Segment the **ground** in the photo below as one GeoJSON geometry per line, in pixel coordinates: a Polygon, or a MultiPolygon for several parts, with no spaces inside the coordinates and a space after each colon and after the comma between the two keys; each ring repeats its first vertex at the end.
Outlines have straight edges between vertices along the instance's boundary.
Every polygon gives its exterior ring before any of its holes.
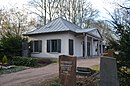
{"type": "MultiPolygon", "coordinates": [[[[50,78],[58,76],[58,63],[54,63],[52,64],[51,64],[47,66],[39,68],[32,68],[22,71],[14,73],[8,74],[4,74],[0,76],[0,86],[31,86],[32,84],[39,83],[42,81],[47,80],[45,79],[50,79],[50,78]]],[[[78,59],[77,62],[77,66],[84,67],[88,67],[99,64],[100,62],[100,58],[94,58],[92,59],[78,59]]]]}

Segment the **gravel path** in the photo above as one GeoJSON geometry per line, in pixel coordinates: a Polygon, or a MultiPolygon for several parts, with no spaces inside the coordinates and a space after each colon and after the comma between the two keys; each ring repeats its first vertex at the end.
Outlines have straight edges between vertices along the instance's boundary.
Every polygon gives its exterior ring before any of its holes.
{"type": "Polygon", "coordinates": [[[100,64],[100,58],[93,58],[91,59],[78,59],[77,64],[77,66],[84,67],[90,67],[94,65],[100,64]]]}
{"type": "MultiPolygon", "coordinates": [[[[50,78],[58,76],[58,64],[56,63],[52,64],[51,64],[47,66],[39,68],[32,68],[18,72],[9,74],[4,74],[0,76],[0,86],[31,86],[31,84],[40,83],[40,82],[45,80],[48,79],[52,79],[50,78]]],[[[84,67],[88,67],[99,64],[100,62],[100,58],[94,58],[92,59],[78,59],[77,64],[77,66],[84,67]]]]}

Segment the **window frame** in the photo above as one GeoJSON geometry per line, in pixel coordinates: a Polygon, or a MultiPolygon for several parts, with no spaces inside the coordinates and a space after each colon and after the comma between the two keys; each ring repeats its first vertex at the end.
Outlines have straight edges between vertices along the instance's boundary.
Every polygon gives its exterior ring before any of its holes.
{"type": "Polygon", "coordinates": [[[34,40],[30,41],[32,42],[32,53],[41,53],[42,51],[42,40],[34,40]],[[37,46],[37,50],[35,50],[36,43],[35,43],[36,41],[38,45],[37,46]]]}
{"type": "Polygon", "coordinates": [[[61,53],[61,39],[49,39],[49,40],[47,40],[47,53],[61,53]],[[54,43],[54,41],[56,41],[56,44],[57,46],[56,45],[57,49],[53,51],[53,49],[55,46],[53,47],[54,44],[51,43],[54,43]],[[52,47],[53,47],[53,48],[52,47]]]}

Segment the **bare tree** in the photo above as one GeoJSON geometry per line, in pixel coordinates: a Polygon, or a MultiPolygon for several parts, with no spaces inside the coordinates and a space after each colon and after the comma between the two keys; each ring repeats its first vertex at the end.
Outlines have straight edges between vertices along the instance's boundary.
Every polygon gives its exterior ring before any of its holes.
{"type": "Polygon", "coordinates": [[[0,23],[1,21],[0,26],[0,32],[1,30],[0,34],[3,35],[5,35],[5,33],[8,33],[6,32],[11,33],[21,36],[22,36],[23,32],[26,32],[30,30],[30,28],[29,27],[34,24],[35,20],[32,20],[28,19],[28,13],[24,10],[20,10],[17,8],[12,8],[8,10],[5,9],[0,11],[0,23]]]}
{"type": "MultiPolygon", "coordinates": [[[[44,19],[44,25],[46,24],[47,20],[48,17],[49,21],[51,21],[56,18],[60,16],[64,17],[67,20],[74,23],[75,24],[79,25],[79,26],[83,27],[83,25],[89,24],[91,24],[86,21],[91,19],[91,21],[94,17],[95,16],[98,14],[98,11],[94,9],[93,8],[90,2],[89,2],[85,0],[33,0],[29,1],[29,6],[33,7],[37,10],[34,12],[33,10],[32,13],[33,13],[39,16],[41,16],[39,17],[43,20],[44,19]],[[44,15],[44,18],[43,17],[44,15]]],[[[84,27],[86,27],[85,25],[84,27]]]]}
{"type": "MultiPolygon", "coordinates": [[[[108,21],[110,21],[110,22],[113,27],[113,29],[115,33],[116,37],[118,37],[118,39],[113,38],[116,40],[110,40],[109,45],[110,43],[110,47],[117,51],[119,51],[119,53],[113,56],[116,58],[117,62],[117,67],[119,78],[120,86],[130,86],[130,71],[128,71],[130,68],[130,57],[129,59],[130,53],[130,11],[129,7],[130,9],[130,4],[119,5],[118,3],[118,7],[115,9],[114,13],[109,13],[112,19],[108,21]]],[[[130,0],[126,0],[125,3],[129,3],[128,2],[126,2],[130,0]]]]}
{"type": "Polygon", "coordinates": [[[97,20],[99,21],[95,21],[93,24],[93,27],[98,29],[102,35],[105,42],[108,43],[109,39],[112,39],[113,37],[113,32],[111,28],[112,28],[108,22],[104,20],[97,20]]]}

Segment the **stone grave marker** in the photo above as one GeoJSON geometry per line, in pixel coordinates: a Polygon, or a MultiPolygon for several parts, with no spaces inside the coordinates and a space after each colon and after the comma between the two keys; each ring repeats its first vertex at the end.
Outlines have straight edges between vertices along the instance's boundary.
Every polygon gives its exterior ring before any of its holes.
{"type": "Polygon", "coordinates": [[[29,51],[28,45],[29,46],[27,42],[22,42],[22,56],[24,57],[28,57],[29,51]]]}
{"type": "Polygon", "coordinates": [[[117,70],[116,59],[111,57],[101,57],[100,64],[100,86],[119,86],[119,83],[117,75],[117,70]]]}
{"type": "Polygon", "coordinates": [[[59,56],[59,73],[60,83],[64,86],[76,86],[76,57],[70,56],[63,55],[59,56]]]}

